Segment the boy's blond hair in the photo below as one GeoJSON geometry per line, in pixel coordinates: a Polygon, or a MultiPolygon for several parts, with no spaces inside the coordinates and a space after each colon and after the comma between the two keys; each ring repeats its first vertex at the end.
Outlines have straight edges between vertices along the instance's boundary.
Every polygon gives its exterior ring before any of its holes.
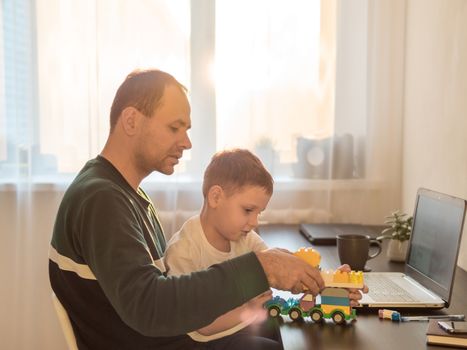
{"type": "Polygon", "coordinates": [[[257,186],[263,188],[271,196],[273,192],[273,179],[271,175],[266,169],[258,157],[251,152],[245,149],[232,149],[218,152],[213,156],[210,163],[206,169],[204,175],[203,188],[203,194],[206,199],[209,189],[213,186],[218,185],[229,195],[245,186],[257,186]]]}

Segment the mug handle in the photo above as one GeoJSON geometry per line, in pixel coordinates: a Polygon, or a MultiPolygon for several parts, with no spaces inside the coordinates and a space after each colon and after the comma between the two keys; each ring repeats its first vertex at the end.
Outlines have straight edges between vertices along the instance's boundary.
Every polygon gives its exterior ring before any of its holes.
{"type": "Polygon", "coordinates": [[[381,242],[375,239],[371,239],[370,242],[370,246],[375,246],[377,247],[377,251],[375,253],[371,254],[368,255],[368,259],[372,259],[379,255],[381,253],[382,249],[381,242]]]}

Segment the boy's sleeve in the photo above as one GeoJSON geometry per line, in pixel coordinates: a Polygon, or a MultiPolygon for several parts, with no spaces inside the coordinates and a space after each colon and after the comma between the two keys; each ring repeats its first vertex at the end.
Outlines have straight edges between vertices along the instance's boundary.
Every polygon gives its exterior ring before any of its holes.
{"type": "Polygon", "coordinates": [[[189,244],[185,243],[188,241],[177,239],[180,237],[173,237],[167,248],[164,258],[164,263],[167,270],[167,275],[172,276],[177,276],[190,273],[197,270],[195,263],[193,263],[199,259],[194,255],[197,255],[193,249],[190,249],[189,244]]]}
{"type": "Polygon", "coordinates": [[[267,249],[268,249],[268,247],[264,241],[255,231],[251,231],[248,235],[248,244],[251,249],[251,251],[255,252],[260,251],[267,249]]]}

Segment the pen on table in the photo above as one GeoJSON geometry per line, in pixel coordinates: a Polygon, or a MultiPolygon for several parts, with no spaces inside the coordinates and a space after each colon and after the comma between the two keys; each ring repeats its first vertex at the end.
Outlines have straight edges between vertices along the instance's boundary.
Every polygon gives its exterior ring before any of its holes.
{"type": "Polygon", "coordinates": [[[443,319],[453,321],[462,321],[465,319],[465,315],[461,314],[457,314],[453,315],[452,314],[444,315],[430,315],[424,316],[426,315],[418,316],[402,316],[398,311],[386,309],[379,309],[378,314],[380,319],[387,319],[398,322],[422,321],[428,321],[431,319],[443,319]]]}
{"type": "Polygon", "coordinates": [[[441,315],[421,316],[404,316],[400,317],[400,321],[402,322],[421,321],[428,321],[431,319],[443,319],[453,321],[462,321],[465,319],[465,315],[464,315],[458,314],[460,315],[441,315]]]}

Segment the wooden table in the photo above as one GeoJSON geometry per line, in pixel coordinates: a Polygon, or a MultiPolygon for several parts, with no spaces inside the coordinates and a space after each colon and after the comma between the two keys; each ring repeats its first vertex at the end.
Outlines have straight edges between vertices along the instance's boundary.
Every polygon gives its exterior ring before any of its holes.
{"type": "MultiPolygon", "coordinates": [[[[309,320],[298,321],[292,322],[288,316],[283,317],[278,321],[283,344],[285,350],[300,349],[356,349],[360,350],[391,349],[409,350],[428,349],[449,349],[444,347],[430,346],[426,345],[426,334],[427,322],[409,322],[397,323],[386,320],[380,320],[377,315],[377,310],[371,310],[357,309],[357,321],[350,325],[344,326],[339,326],[332,323],[316,324],[309,320]]],[[[312,245],[298,232],[298,225],[266,225],[260,227],[260,234],[269,247],[282,247],[294,251],[301,247],[310,247],[312,245]]],[[[429,311],[417,310],[405,310],[401,311],[404,315],[467,314],[467,272],[457,267],[454,290],[450,307],[442,310],[429,311]]],[[[374,271],[404,271],[404,264],[389,262],[386,256],[387,241],[383,243],[383,252],[376,258],[368,261],[367,265],[374,271]]],[[[323,268],[335,268],[340,266],[336,246],[312,246],[321,253],[323,268]]]]}

